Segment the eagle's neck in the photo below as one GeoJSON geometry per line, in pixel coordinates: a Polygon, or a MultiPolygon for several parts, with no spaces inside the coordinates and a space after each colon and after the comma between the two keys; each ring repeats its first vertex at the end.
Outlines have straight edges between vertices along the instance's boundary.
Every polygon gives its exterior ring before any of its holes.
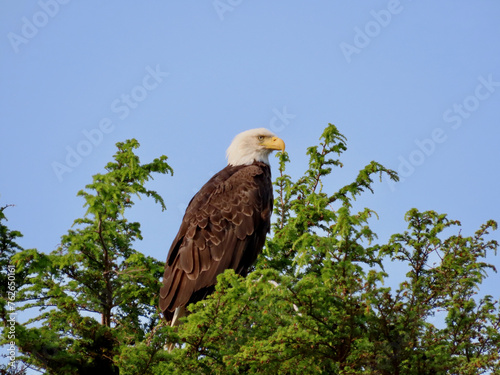
{"type": "Polygon", "coordinates": [[[255,162],[261,162],[269,165],[269,155],[272,150],[265,149],[261,149],[241,147],[232,147],[232,144],[227,151],[227,155],[228,165],[236,166],[241,165],[249,165],[255,162]]]}

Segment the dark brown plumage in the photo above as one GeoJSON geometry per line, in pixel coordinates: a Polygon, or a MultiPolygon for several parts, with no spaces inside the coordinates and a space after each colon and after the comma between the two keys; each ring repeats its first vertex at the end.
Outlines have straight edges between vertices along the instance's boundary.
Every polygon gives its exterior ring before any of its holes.
{"type": "Polygon", "coordinates": [[[255,161],[249,165],[229,165],[212,177],[193,198],[188,206],[179,231],[169,250],[163,278],[163,286],[160,291],[160,308],[168,322],[172,321],[175,309],[201,300],[213,291],[217,275],[228,269],[233,269],[236,273],[245,276],[249,269],[254,263],[264,244],[266,235],[269,231],[273,200],[270,166],[263,162],[255,161]]]}
{"type": "MultiPolygon", "coordinates": [[[[259,128],[242,132],[235,137],[227,150],[228,166],[212,177],[193,198],[188,206],[179,231],[170,248],[167,258],[160,295],[160,308],[165,318],[172,326],[179,324],[178,318],[184,315],[186,305],[201,300],[213,291],[217,276],[227,269],[233,269],[236,273],[245,276],[261,251],[270,228],[270,220],[273,202],[271,176],[268,157],[273,150],[285,150],[284,142],[267,129],[259,128]]],[[[174,346],[170,343],[169,350],[174,346]]]]}

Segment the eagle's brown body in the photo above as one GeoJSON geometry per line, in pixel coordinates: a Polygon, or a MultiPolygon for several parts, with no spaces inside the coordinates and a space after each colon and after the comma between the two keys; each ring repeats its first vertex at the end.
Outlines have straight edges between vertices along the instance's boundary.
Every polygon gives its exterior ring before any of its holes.
{"type": "Polygon", "coordinates": [[[270,229],[270,219],[272,212],[273,199],[270,166],[266,163],[255,161],[249,165],[228,165],[209,180],[192,199],[187,209],[179,231],[172,244],[168,253],[160,296],[160,308],[168,322],[172,321],[175,309],[199,301],[212,292],[218,275],[228,269],[233,269],[237,274],[246,275],[264,246],[265,238],[270,229]]]}

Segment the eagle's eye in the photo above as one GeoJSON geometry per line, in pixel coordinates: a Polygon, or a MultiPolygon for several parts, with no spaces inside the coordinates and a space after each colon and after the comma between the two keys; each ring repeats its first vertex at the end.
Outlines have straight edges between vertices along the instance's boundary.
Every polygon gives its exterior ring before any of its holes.
{"type": "Polygon", "coordinates": [[[260,135],[259,134],[258,139],[260,142],[264,141],[265,137],[266,136],[260,135]]]}

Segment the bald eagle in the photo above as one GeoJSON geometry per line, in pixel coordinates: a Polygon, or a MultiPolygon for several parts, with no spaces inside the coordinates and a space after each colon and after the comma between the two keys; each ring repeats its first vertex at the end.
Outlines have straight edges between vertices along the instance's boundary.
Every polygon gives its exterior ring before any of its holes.
{"type": "Polygon", "coordinates": [[[273,197],[271,174],[268,157],[273,150],[285,150],[285,143],[266,128],[250,129],[237,135],[227,150],[228,165],[212,177],[191,200],[187,208],[178,233],[173,241],[167,256],[160,296],[159,306],[167,322],[173,326],[178,324],[178,319],[185,314],[185,306],[203,299],[213,291],[217,276],[228,268],[245,277],[249,268],[256,260],[263,247],[266,235],[270,229],[270,218],[272,213],[273,197]]]}

